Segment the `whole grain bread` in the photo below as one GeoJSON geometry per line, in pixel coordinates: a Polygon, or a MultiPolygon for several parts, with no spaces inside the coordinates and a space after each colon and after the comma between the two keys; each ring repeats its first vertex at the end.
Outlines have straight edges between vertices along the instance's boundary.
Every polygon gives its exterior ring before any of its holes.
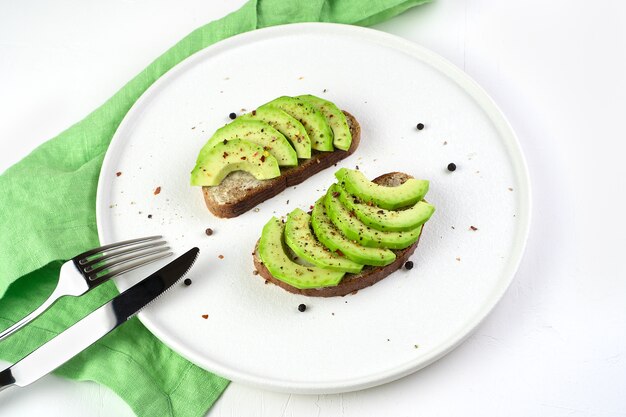
{"type": "Polygon", "coordinates": [[[355,117],[344,110],[352,135],[352,142],[350,148],[346,151],[337,149],[331,152],[322,152],[313,150],[310,159],[300,160],[298,166],[293,167],[281,168],[281,175],[277,178],[266,180],[258,180],[245,171],[238,171],[230,173],[219,185],[210,187],[206,186],[202,188],[206,206],[215,216],[223,218],[230,218],[238,216],[251,209],[262,202],[277,195],[288,187],[299,184],[316,173],[331,166],[352,154],[359,145],[361,129],[359,124],[355,117]]]}
{"type": "MultiPolygon", "coordinates": [[[[396,257],[395,261],[388,265],[380,267],[370,266],[365,266],[359,274],[346,274],[337,286],[311,289],[299,289],[273,277],[260,258],[258,254],[258,240],[253,255],[254,264],[259,276],[272,283],[292,293],[315,297],[324,297],[343,296],[357,291],[370,286],[389,276],[392,273],[401,268],[404,264],[414,252],[419,242],[419,237],[416,242],[407,248],[400,250],[394,250],[396,257]]],[[[391,187],[400,185],[412,177],[407,174],[399,172],[392,172],[380,176],[372,181],[378,184],[391,187]]]]}

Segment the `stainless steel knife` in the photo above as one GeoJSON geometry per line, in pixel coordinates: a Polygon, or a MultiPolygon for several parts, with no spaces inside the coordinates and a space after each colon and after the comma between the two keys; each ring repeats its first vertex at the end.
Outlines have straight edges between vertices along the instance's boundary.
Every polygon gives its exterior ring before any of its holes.
{"type": "Polygon", "coordinates": [[[61,333],[13,365],[0,372],[0,391],[11,386],[24,386],[34,382],[57,368],[134,316],[143,308],[181,279],[192,266],[199,252],[199,248],[194,248],[120,294],[61,333]]]}

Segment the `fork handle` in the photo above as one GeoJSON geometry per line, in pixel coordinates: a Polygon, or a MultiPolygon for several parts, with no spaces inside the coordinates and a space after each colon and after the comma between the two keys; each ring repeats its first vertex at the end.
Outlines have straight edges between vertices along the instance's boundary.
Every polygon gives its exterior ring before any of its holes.
{"type": "Polygon", "coordinates": [[[0,341],[1,341],[17,331],[32,321],[41,314],[45,312],[49,307],[53,305],[55,301],[65,294],[59,285],[57,286],[51,295],[36,309],[25,317],[8,328],[0,332],[0,341]]]}

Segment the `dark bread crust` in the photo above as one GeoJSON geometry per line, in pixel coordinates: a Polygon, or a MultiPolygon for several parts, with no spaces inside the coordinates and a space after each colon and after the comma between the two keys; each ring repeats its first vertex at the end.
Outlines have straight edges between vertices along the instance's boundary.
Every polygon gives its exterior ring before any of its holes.
{"type": "Polygon", "coordinates": [[[301,183],[313,175],[331,166],[352,154],[359,145],[361,129],[359,124],[355,117],[344,110],[352,135],[352,142],[350,147],[347,151],[337,150],[330,152],[321,152],[313,150],[310,159],[303,160],[295,167],[281,168],[281,176],[268,180],[256,180],[248,173],[232,173],[224,179],[220,185],[213,187],[202,187],[203,194],[207,208],[217,217],[226,218],[236,217],[251,209],[262,202],[277,195],[287,188],[301,183]]]}
{"type": "MultiPolygon", "coordinates": [[[[311,289],[299,289],[273,277],[269,271],[265,266],[258,255],[258,240],[255,248],[253,258],[255,267],[261,277],[270,282],[292,293],[314,297],[325,297],[344,296],[372,285],[387,277],[392,273],[401,268],[404,264],[414,252],[419,242],[419,237],[416,242],[407,248],[400,250],[393,250],[396,255],[396,260],[392,263],[383,267],[367,266],[358,274],[346,274],[342,280],[337,286],[311,289]]],[[[378,184],[389,186],[397,186],[403,183],[407,180],[412,177],[408,174],[397,172],[392,172],[380,176],[372,181],[378,184]]]]}

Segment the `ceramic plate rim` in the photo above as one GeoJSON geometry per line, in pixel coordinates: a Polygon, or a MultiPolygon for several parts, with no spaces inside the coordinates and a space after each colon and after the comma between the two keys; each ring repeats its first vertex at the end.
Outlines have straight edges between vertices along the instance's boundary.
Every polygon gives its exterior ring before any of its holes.
{"type": "Polygon", "coordinates": [[[134,118],[135,113],[140,112],[146,103],[175,75],[217,49],[233,47],[251,40],[268,39],[286,34],[321,33],[328,35],[357,37],[365,42],[373,42],[381,46],[400,51],[431,66],[452,80],[468,94],[486,114],[495,127],[513,163],[513,169],[520,182],[518,187],[521,197],[519,201],[520,217],[527,220],[518,226],[518,235],[506,268],[490,297],[467,325],[452,335],[428,354],[381,372],[329,383],[321,382],[298,382],[261,377],[227,367],[189,351],[184,344],[173,340],[144,314],[139,313],[139,319],[155,336],[173,350],[197,365],[228,379],[247,385],[279,392],[310,394],[325,394],[346,392],[373,387],[404,377],[436,361],[461,344],[478,326],[494,308],[512,282],[523,256],[531,224],[531,189],[528,168],[519,142],[510,124],[500,109],[483,88],[456,66],[444,58],[426,48],[400,37],[373,29],[334,23],[295,23],[250,31],[225,39],[199,51],[173,67],[152,84],[132,106],[116,130],[103,161],[97,189],[96,206],[96,218],[99,237],[102,244],[110,242],[109,234],[104,227],[105,208],[104,191],[107,177],[111,176],[116,146],[123,137],[121,133],[134,118]]]}

